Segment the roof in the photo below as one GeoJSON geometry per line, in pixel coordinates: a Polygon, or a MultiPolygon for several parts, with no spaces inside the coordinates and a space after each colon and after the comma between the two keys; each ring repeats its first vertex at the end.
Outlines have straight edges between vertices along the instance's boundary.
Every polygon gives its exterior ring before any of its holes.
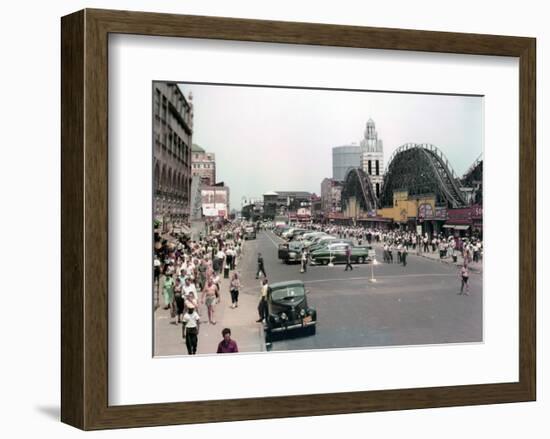
{"type": "Polygon", "coordinates": [[[286,281],[269,284],[270,287],[275,290],[276,289],[284,288],[294,286],[299,286],[304,287],[304,282],[300,280],[294,280],[290,281],[286,281]]]}
{"type": "Polygon", "coordinates": [[[276,194],[280,196],[288,196],[299,197],[301,196],[306,197],[310,197],[311,195],[311,193],[304,191],[276,191],[276,194]]]}
{"type": "Polygon", "coordinates": [[[273,191],[269,191],[271,192],[267,192],[262,195],[266,196],[274,196],[278,195],[278,193],[273,191]]]}
{"type": "Polygon", "coordinates": [[[205,152],[205,150],[197,144],[192,144],[192,152],[205,152]]]}

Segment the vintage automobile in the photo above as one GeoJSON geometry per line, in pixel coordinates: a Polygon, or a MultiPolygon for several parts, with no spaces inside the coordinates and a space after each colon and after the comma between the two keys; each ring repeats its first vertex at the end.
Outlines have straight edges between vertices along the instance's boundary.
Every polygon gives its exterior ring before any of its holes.
{"type": "Polygon", "coordinates": [[[245,228],[244,235],[244,239],[247,240],[252,239],[256,239],[256,230],[254,226],[248,226],[245,228]]]}
{"type": "Polygon", "coordinates": [[[319,232],[315,231],[316,232],[309,232],[302,235],[299,238],[304,246],[304,247],[308,247],[317,239],[328,236],[327,234],[323,232],[319,232]]]}
{"type": "Polygon", "coordinates": [[[302,228],[295,227],[291,227],[286,231],[281,234],[281,237],[289,241],[293,239],[295,237],[307,232],[307,230],[302,228]]]}
{"type": "Polygon", "coordinates": [[[278,245],[278,258],[282,260],[284,263],[288,264],[294,262],[300,262],[302,256],[302,252],[303,244],[299,241],[292,241],[287,243],[282,243],[278,245]]]}
{"type": "Polygon", "coordinates": [[[337,238],[333,238],[333,239],[322,240],[317,243],[312,245],[309,247],[309,251],[312,252],[322,249],[330,245],[341,244],[347,244],[353,246],[353,241],[346,239],[337,238]]]}
{"type": "MultiPolygon", "coordinates": [[[[310,252],[310,263],[322,265],[327,265],[332,260],[333,264],[342,263],[346,263],[346,248],[350,245],[346,243],[334,243],[320,249],[310,252]]],[[[351,261],[355,264],[361,264],[373,261],[373,248],[370,246],[351,246],[351,261]]]]}
{"type": "Polygon", "coordinates": [[[268,311],[267,321],[264,327],[266,336],[266,340],[269,344],[275,334],[285,334],[289,331],[295,331],[299,330],[306,331],[313,336],[316,332],[317,316],[316,310],[308,306],[304,282],[297,280],[271,284],[269,289],[267,301],[268,311]]]}

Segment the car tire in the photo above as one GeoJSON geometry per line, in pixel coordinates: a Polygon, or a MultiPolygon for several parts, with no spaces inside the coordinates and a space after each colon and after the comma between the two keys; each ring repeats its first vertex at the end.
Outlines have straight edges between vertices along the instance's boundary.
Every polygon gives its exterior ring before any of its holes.
{"type": "Polygon", "coordinates": [[[309,335],[315,335],[316,333],[316,325],[313,325],[308,328],[309,335]]]}
{"type": "Polygon", "coordinates": [[[365,263],[365,259],[361,256],[359,257],[358,257],[357,261],[360,265],[361,264],[365,263]]]}

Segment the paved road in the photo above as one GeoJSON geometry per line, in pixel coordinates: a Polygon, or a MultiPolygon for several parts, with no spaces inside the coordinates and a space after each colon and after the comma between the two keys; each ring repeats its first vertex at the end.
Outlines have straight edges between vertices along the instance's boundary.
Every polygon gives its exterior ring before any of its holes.
{"type": "MultiPolygon", "coordinates": [[[[243,294],[258,296],[259,281],[254,279],[257,253],[261,252],[264,258],[268,278],[271,283],[285,280],[302,279],[310,291],[307,302],[318,310],[317,334],[313,336],[299,336],[273,342],[272,350],[297,350],[399,345],[429,344],[482,341],[482,279],[480,274],[471,273],[470,296],[457,295],[460,285],[457,267],[409,254],[407,267],[382,263],[374,267],[375,283],[369,281],[371,274],[371,265],[355,265],[353,271],[344,272],[344,265],[308,267],[308,273],[300,274],[299,265],[285,265],[277,259],[277,244],[283,241],[271,232],[259,232],[255,241],[247,241],[246,252],[238,268],[243,277],[243,294]]],[[[377,260],[382,261],[381,250],[377,249],[377,260]]]]}

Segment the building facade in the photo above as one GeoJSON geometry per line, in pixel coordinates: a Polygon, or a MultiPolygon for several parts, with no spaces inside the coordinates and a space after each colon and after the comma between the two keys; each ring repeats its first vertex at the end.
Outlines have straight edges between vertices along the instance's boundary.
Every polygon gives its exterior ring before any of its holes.
{"type": "Polygon", "coordinates": [[[200,177],[202,184],[209,185],[214,185],[216,182],[216,166],[215,155],[214,153],[206,152],[203,148],[196,144],[192,144],[192,175],[200,177]]]}
{"type": "Polygon", "coordinates": [[[230,210],[230,191],[229,187],[221,185],[213,185],[211,186],[201,185],[202,213],[204,217],[212,219],[218,218],[221,219],[228,219],[230,210]]]}
{"type": "Polygon", "coordinates": [[[362,166],[362,146],[351,144],[349,145],[338,146],[332,148],[332,167],[333,165],[332,179],[338,181],[344,181],[346,175],[349,170],[353,168],[357,168],[362,166]]]}
{"type": "Polygon", "coordinates": [[[334,179],[328,178],[324,178],[321,184],[321,210],[326,214],[341,211],[341,206],[342,182],[334,179]]]}
{"type": "Polygon", "coordinates": [[[193,114],[192,95],[186,98],[176,83],[166,82],[155,82],[153,90],[153,156],[154,188],[153,205],[154,219],[162,232],[169,232],[176,226],[181,226],[189,221],[191,181],[191,151],[193,128],[193,114]]]}
{"type": "Polygon", "coordinates": [[[368,174],[377,198],[380,196],[383,180],[384,173],[383,148],[383,144],[382,140],[378,138],[378,134],[373,120],[369,118],[364,133],[364,137],[360,143],[362,152],[361,163],[361,168],[368,174]]]}
{"type": "Polygon", "coordinates": [[[264,218],[268,219],[272,219],[280,215],[289,215],[293,213],[297,213],[300,208],[310,208],[312,195],[311,193],[302,191],[275,191],[263,194],[264,218]]]}

